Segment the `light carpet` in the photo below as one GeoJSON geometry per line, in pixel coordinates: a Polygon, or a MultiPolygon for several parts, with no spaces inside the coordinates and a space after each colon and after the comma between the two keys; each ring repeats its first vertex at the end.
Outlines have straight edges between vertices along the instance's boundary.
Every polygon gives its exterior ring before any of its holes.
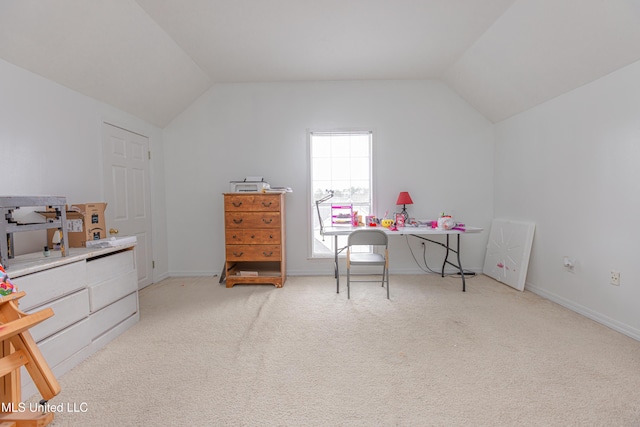
{"type": "Polygon", "coordinates": [[[53,426],[531,426],[640,426],[640,343],[527,291],[521,293],[482,275],[467,281],[467,293],[461,292],[460,278],[431,275],[391,275],[391,301],[383,288],[373,283],[352,285],[351,300],[347,300],[346,288],[337,295],[333,277],[289,277],[282,289],[259,285],[238,285],[228,290],[214,278],[171,278],[146,288],[140,294],[141,322],[61,378],[62,391],[49,404],[80,405],[86,412],[58,412],[53,426]]]}

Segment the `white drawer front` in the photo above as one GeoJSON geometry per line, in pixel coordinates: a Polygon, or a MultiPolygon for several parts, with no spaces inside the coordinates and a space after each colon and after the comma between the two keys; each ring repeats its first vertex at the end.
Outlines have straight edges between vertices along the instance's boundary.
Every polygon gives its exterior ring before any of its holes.
{"type": "Polygon", "coordinates": [[[89,284],[95,284],[112,279],[115,271],[119,274],[127,272],[134,269],[135,265],[134,260],[134,250],[124,250],[124,251],[102,257],[90,259],[87,260],[87,275],[89,284]]]}
{"type": "Polygon", "coordinates": [[[50,367],[54,367],[72,355],[90,344],[90,326],[89,319],[85,319],[42,341],[38,345],[45,359],[50,367]]]}
{"type": "Polygon", "coordinates": [[[87,274],[86,263],[84,260],[47,270],[19,277],[13,280],[19,291],[25,291],[26,295],[19,300],[19,306],[22,311],[26,311],[65,295],[86,287],[87,279],[87,274]]]}
{"type": "Polygon", "coordinates": [[[31,328],[30,331],[35,341],[37,342],[73,324],[89,315],[89,300],[88,291],[85,289],[34,309],[30,313],[34,313],[47,308],[52,308],[54,312],[54,316],[31,328]]]}
{"type": "Polygon", "coordinates": [[[138,311],[138,306],[137,293],[134,293],[92,314],[90,318],[91,324],[91,338],[94,339],[98,337],[119,323],[132,315],[138,311]]]}
{"type": "Polygon", "coordinates": [[[135,270],[131,270],[126,274],[122,276],[114,277],[112,279],[95,284],[89,285],[89,299],[91,312],[95,312],[115,301],[137,290],[138,283],[137,280],[137,275],[135,270]]]}

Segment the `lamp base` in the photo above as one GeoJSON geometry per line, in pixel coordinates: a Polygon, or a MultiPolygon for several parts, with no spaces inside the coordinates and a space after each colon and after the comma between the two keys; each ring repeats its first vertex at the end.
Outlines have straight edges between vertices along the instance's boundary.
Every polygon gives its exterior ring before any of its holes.
{"type": "Polygon", "coordinates": [[[408,222],[409,216],[406,209],[406,205],[404,205],[402,211],[401,210],[400,215],[402,215],[404,218],[406,224],[407,220],[408,222]]]}

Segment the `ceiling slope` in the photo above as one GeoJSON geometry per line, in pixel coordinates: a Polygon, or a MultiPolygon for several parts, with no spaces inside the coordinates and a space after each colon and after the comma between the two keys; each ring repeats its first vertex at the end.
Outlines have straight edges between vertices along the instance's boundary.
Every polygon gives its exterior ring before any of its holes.
{"type": "Polygon", "coordinates": [[[457,62],[444,73],[443,79],[457,92],[486,117],[495,123],[590,82],[640,59],[640,0],[519,0],[514,3],[477,42],[466,51],[457,62]]]}
{"type": "Polygon", "coordinates": [[[76,0],[0,0],[0,58],[155,124],[163,128],[214,83],[225,82],[310,81],[335,80],[420,79],[441,78],[488,119],[497,122],[585,84],[640,59],[640,0],[211,0],[120,0],[98,1],[76,0]]]}
{"type": "Polygon", "coordinates": [[[211,80],[165,32],[133,0],[88,1],[84,0],[1,0],[0,5],[0,58],[89,96],[121,109],[160,127],[164,126],[189,105],[210,86],[211,80]]]}
{"type": "Polygon", "coordinates": [[[437,78],[503,14],[514,0],[321,0],[272,0],[268,1],[246,0],[163,0],[136,0],[143,8],[215,82],[401,79],[437,78]]]}

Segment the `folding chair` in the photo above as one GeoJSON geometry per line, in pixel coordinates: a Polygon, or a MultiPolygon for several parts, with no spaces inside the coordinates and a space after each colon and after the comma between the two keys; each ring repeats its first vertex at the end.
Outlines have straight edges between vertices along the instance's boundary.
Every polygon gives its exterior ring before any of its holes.
{"type": "Polygon", "coordinates": [[[347,278],[348,298],[350,298],[350,282],[378,282],[371,280],[351,280],[351,265],[366,266],[382,266],[382,287],[384,287],[386,281],[387,293],[387,297],[389,300],[389,283],[388,260],[388,235],[383,231],[375,229],[363,229],[354,231],[349,234],[348,238],[346,258],[347,266],[347,278]],[[384,246],[384,254],[376,253],[375,251],[364,253],[353,252],[353,246],[370,246],[381,249],[384,246]]]}

